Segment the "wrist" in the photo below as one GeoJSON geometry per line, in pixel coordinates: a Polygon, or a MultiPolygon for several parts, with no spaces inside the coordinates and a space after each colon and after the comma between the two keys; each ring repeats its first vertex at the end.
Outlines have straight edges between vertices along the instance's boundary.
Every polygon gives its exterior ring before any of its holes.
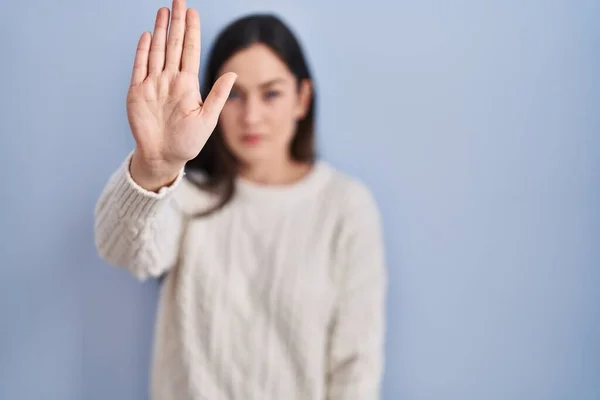
{"type": "Polygon", "coordinates": [[[129,172],[134,182],[147,191],[157,192],[163,187],[167,187],[174,183],[184,165],[171,165],[165,162],[148,162],[141,157],[137,151],[134,151],[129,165],[129,172]]]}

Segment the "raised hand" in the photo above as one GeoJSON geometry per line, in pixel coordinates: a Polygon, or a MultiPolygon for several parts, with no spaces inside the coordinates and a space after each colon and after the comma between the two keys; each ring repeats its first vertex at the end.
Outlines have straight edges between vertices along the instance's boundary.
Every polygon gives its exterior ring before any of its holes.
{"type": "Polygon", "coordinates": [[[186,9],[185,0],[173,0],[172,9],[162,8],[158,10],[153,34],[144,31],[139,40],[127,98],[127,116],[136,144],[130,168],[133,179],[140,185],[149,190],[155,190],[171,182],[186,162],[197,156],[213,131],[236,78],[236,74],[228,73],[219,78],[203,103],[199,89],[199,71],[201,40],[199,14],[194,8],[186,9]]]}

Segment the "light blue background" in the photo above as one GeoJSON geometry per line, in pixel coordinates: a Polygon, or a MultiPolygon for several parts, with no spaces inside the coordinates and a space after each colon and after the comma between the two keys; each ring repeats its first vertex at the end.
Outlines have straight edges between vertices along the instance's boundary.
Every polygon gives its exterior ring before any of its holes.
{"type": "MultiPolygon", "coordinates": [[[[333,164],[363,179],[373,189],[384,215],[390,274],[388,357],[384,388],[385,399],[444,400],[590,400],[600,399],[600,1],[357,1],[190,1],[201,11],[206,50],[217,29],[234,17],[251,10],[276,10],[294,26],[308,53],[319,93],[319,130],[322,153],[333,164]]],[[[132,147],[124,103],[137,38],[143,30],[151,30],[156,9],[169,2],[135,1],[32,0],[25,2],[3,1],[0,6],[0,130],[1,168],[0,399],[144,399],[147,395],[147,375],[157,290],[155,283],[141,284],[97,259],[93,242],[93,206],[107,178],[132,147]]]]}

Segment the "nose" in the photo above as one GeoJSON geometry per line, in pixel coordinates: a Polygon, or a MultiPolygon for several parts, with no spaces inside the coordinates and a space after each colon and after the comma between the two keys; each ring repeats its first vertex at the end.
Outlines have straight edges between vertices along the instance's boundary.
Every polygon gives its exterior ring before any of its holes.
{"type": "Polygon", "coordinates": [[[247,126],[251,126],[255,125],[260,121],[262,113],[262,106],[259,98],[255,96],[248,96],[244,103],[244,107],[243,116],[244,122],[247,126]]]}

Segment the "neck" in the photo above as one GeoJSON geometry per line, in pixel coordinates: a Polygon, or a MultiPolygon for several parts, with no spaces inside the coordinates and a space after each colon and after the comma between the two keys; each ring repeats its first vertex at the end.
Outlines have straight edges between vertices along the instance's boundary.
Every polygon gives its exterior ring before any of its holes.
{"type": "Polygon", "coordinates": [[[240,172],[241,177],[250,181],[267,185],[283,185],[293,183],[305,176],[311,170],[311,165],[307,163],[295,161],[289,158],[277,160],[267,160],[247,165],[242,168],[240,172]]]}

